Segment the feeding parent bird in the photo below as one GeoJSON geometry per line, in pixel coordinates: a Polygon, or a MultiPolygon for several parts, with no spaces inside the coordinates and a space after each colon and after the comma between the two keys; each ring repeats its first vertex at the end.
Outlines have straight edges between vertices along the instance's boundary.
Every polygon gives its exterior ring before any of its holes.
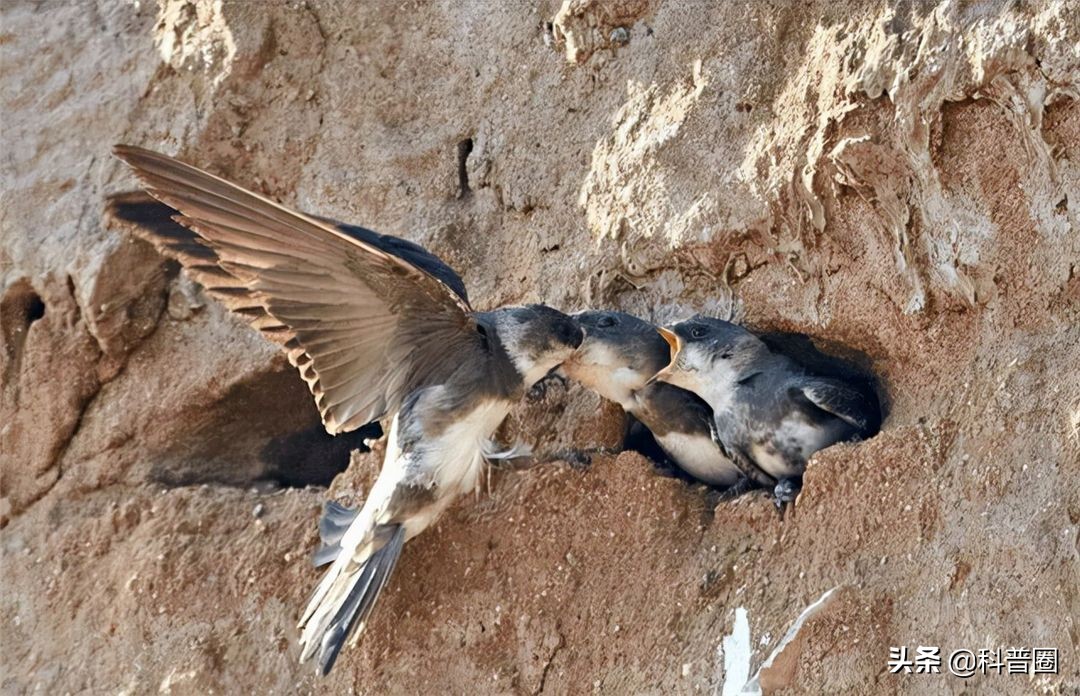
{"type": "MultiPolygon", "coordinates": [[[[131,166],[148,193],[180,214],[173,218],[182,226],[134,225],[133,230],[183,266],[214,297],[283,344],[288,357],[309,386],[327,431],[337,435],[385,418],[391,419],[384,465],[365,502],[358,512],[330,502],[319,527],[324,544],[316,561],[331,563],[300,619],[302,661],[317,655],[320,672],[329,672],[346,640],[356,641],[400,555],[403,544],[430,526],[458,495],[476,488],[493,433],[522,394],[570,355],[582,342],[583,332],[575,320],[545,305],[529,305],[476,313],[470,305],[461,278],[436,257],[412,242],[303,214],[166,155],[121,144],[114,154],[131,166]]],[[[138,218],[118,200],[112,213],[118,218],[138,218]]]]}
{"type": "Polygon", "coordinates": [[[729,487],[742,480],[742,473],[711,436],[712,409],[693,392],[664,382],[649,380],[669,362],[669,347],[654,325],[630,314],[614,311],[589,310],[573,315],[587,333],[582,345],[561,367],[562,372],[603,397],[618,404],[650,431],[666,457],[682,470],[697,480],[719,487],[729,487]]]}
{"type": "Polygon", "coordinates": [[[692,391],[704,399],[713,410],[714,436],[748,477],[774,490],[774,499],[779,508],[794,498],[801,486],[803,473],[810,455],[837,442],[870,437],[880,428],[881,410],[876,395],[850,379],[815,373],[813,369],[788,356],[774,351],[759,337],[743,327],[718,319],[697,316],[659,331],[670,346],[670,363],[653,378],[692,391]]]}

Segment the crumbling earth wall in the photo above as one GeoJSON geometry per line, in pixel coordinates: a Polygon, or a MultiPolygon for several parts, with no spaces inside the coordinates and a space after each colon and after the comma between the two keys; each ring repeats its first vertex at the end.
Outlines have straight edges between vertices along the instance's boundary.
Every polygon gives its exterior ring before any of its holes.
{"type": "MultiPolygon", "coordinates": [[[[1074,1],[715,3],[662,0],[495,2],[9,2],[1,7],[3,175],[0,257],[0,450],[2,454],[0,683],[3,691],[163,693],[438,692],[556,693],[717,692],[726,678],[721,642],[740,607],[748,612],[754,669],[763,662],[804,607],[835,587],[834,599],[808,622],[760,682],[771,693],[1075,693],[1080,687],[1080,225],[1080,9],[1074,1]],[[311,399],[274,347],[225,312],[146,246],[102,224],[102,197],[134,185],[108,148],[121,141],[174,153],[292,205],[423,242],[460,271],[478,307],[541,300],[564,308],[617,307],[663,322],[697,311],[733,316],[756,328],[795,331],[867,354],[887,390],[890,414],[878,438],[821,452],[811,464],[795,514],[781,522],[761,495],[718,504],[705,490],[657,476],[640,455],[598,456],[586,470],[555,463],[522,472],[494,472],[488,487],[410,545],[367,633],[324,683],[297,662],[295,619],[318,575],[307,563],[325,485],[359,442],[323,437],[311,399]],[[889,646],[1058,647],[1060,675],[888,675],[889,646]]],[[[521,408],[503,434],[551,447],[617,444],[622,421],[617,409],[574,387],[521,408]]],[[[331,490],[348,502],[361,499],[377,457],[361,453],[331,490]]]]}

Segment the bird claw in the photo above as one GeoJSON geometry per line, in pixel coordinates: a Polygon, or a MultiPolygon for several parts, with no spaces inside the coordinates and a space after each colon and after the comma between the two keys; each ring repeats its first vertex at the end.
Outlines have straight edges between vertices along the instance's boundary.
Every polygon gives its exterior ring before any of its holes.
{"type": "Polygon", "coordinates": [[[572,468],[576,470],[587,470],[591,465],[591,453],[581,450],[570,450],[559,454],[559,458],[566,462],[572,468]]]}
{"type": "Polygon", "coordinates": [[[734,499],[752,491],[757,490],[761,488],[761,484],[753,479],[745,476],[743,476],[734,483],[727,487],[719,490],[720,500],[726,501],[734,499]]]}
{"type": "Polygon", "coordinates": [[[555,372],[551,372],[532,386],[526,396],[526,400],[531,403],[543,401],[546,397],[549,388],[552,383],[557,383],[564,392],[568,389],[568,379],[564,376],[555,372]]]}
{"type": "Polygon", "coordinates": [[[800,478],[794,477],[780,479],[776,484],[773,490],[772,499],[782,520],[785,516],[785,512],[788,503],[794,503],[801,489],[802,482],[800,478]]]}

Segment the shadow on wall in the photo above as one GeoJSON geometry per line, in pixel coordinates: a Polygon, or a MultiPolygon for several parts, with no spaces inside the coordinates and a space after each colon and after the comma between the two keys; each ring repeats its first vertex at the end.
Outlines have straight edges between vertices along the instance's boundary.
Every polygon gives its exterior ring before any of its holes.
{"type": "Polygon", "coordinates": [[[324,429],[308,390],[291,366],[262,374],[231,389],[223,398],[196,414],[185,415],[184,420],[193,424],[189,431],[176,437],[176,444],[157,457],[149,478],[169,486],[213,483],[236,486],[304,487],[309,485],[328,486],[335,476],[348,468],[351,450],[369,451],[363,440],[382,435],[377,422],[338,436],[331,436],[324,429]]]}

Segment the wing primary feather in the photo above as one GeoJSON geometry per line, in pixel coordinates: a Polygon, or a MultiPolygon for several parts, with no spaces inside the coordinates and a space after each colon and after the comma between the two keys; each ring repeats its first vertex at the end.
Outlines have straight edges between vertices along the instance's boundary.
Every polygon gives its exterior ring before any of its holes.
{"type": "MultiPolygon", "coordinates": [[[[356,229],[350,231],[291,209],[190,165],[149,150],[120,145],[114,153],[132,167],[151,195],[178,212],[176,221],[159,233],[140,234],[179,262],[215,297],[275,340],[286,343],[288,359],[298,368],[316,400],[324,423],[331,432],[340,432],[375,420],[398,407],[407,394],[423,386],[445,381],[460,364],[486,356],[459,277],[434,256],[411,242],[356,229]]],[[[161,218],[161,209],[147,208],[148,212],[161,218]]]]}

